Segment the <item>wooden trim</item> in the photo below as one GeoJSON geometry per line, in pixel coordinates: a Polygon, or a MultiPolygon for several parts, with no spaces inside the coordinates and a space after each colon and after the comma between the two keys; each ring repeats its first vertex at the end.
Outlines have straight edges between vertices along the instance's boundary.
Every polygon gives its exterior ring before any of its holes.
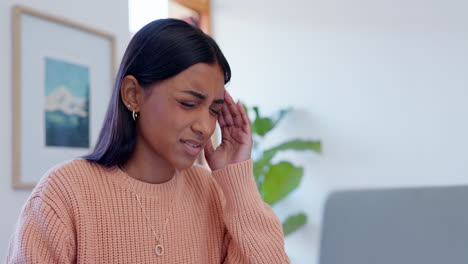
{"type": "Polygon", "coordinates": [[[200,14],[200,29],[202,29],[206,34],[211,35],[212,35],[211,11],[211,1],[209,0],[170,0],[189,9],[191,9],[200,14]]]}
{"type": "MultiPolygon", "coordinates": [[[[109,40],[111,43],[112,77],[111,75],[112,79],[113,79],[116,73],[116,41],[114,35],[106,32],[95,29],[91,27],[74,22],[64,18],[54,16],[35,10],[19,5],[14,5],[14,13],[18,16],[18,20],[20,20],[20,14],[26,14],[47,20],[60,24],[61,24],[83,31],[100,36],[109,40]]],[[[20,30],[20,28],[17,29],[20,30]]]]}
{"type": "Polygon", "coordinates": [[[84,31],[98,35],[99,35],[110,40],[114,40],[114,36],[108,33],[77,23],[71,21],[63,18],[57,17],[38,11],[22,6],[16,5],[18,6],[14,6],[14,8],[19,14],[24,13],[22,14],[27,14],[41,18],[52,21],[57,23],[62,24],[84,31]]]}
{"type": "Polygon", "coordinates": [[[20,135],[21,128],[20,117],[21,102],[20,97],[20,89],[21,85],[20,72],[20,64],[21,58],[20,54],[21,32],[20,33],[21,25],[21,9],[17,7],[13,7],[12,26],[12,89],[13,87],[12,96],[12,176],[13,174],[12,183],[13,188],[29,188],[28,184],[22,184],[20,181],[21,170],[20,165],[20,152],[21,148],[20,135]]]}
{"type": "Polygon", "coordinates": [[[108,33],[83,25],[71,21],[63,18],[57,17],[19,5],[15,5],[12,10],[12,95],[12,187],[14,188],[29,189],[34,188],[36,184],[24,183],[21,182],[21,139],[21,78],[20,74],[21,68],[21,15],[25,14],[68,26],[72,28],[100,36],[110,41],[111,45],[110,49],[111,55],[111,80],[113,80],[116,74],[116,44],[115,37],[108,33]]]}
{"type": "Polygon", "coordinates": [[[188,8],[194,10],[199,13],[205,13],[209,12],[209,0],[172,0],[179,4],[188,8]]]}

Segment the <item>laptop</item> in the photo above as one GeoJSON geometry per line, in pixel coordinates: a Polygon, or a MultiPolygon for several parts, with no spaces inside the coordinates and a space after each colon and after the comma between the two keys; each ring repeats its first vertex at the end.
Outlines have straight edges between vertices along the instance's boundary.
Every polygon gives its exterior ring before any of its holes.
{"type": "Polygon", "coordinates": [[[339,191],[331,194],[326,201],[322,225],[321,240],[319,259],[319,264],[468,264],[468,186],[455,186],[453,187],[432,187],[339,191]]]}

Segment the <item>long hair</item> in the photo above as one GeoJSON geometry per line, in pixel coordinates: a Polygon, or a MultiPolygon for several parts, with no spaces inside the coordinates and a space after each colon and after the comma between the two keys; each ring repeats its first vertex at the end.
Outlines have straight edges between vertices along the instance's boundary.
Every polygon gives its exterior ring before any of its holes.
{"type": "Polygon", "coordinates": [[[143,89],[147,89],[154,83],[173,77],[196,63],[219,64],[223,72],[225,84],[229,82],[231,77],[231,69],[226,59],[215,41],[199,29],[183,21],[175,19],[160,19],[147,24],[134,35],[125,52],[116,77],[110,101],[100,133],[95,147],[91,153],[82,158],[106,167],[123,164],[129,159],[135,147],[136,135],[136,125],[121,98],[120,93],[121,83],[125,76],[130,75],[134,76],[143,89]]]}

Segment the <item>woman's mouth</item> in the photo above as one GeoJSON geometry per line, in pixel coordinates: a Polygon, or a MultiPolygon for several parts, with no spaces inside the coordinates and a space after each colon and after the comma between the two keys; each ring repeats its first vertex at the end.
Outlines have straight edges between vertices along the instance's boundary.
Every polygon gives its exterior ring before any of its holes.
{"type": "Polygon", "coordinates": [[[180,140],[181,144],[182,142],[184,146],[184,148],[189,155],[196,156],[201,150],[201,143],[195,141],[189,140],[180,140]]]}

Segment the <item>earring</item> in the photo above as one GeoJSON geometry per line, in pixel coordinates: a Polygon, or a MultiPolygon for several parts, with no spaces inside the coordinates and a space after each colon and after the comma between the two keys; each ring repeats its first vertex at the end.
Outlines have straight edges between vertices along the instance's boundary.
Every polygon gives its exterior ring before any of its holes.
{"type": "Polygon", "coordinates": [[[138,112],[132,111],[132,116],[134,121],[136,121],[136,119],[138,116],[138,112]]]}

